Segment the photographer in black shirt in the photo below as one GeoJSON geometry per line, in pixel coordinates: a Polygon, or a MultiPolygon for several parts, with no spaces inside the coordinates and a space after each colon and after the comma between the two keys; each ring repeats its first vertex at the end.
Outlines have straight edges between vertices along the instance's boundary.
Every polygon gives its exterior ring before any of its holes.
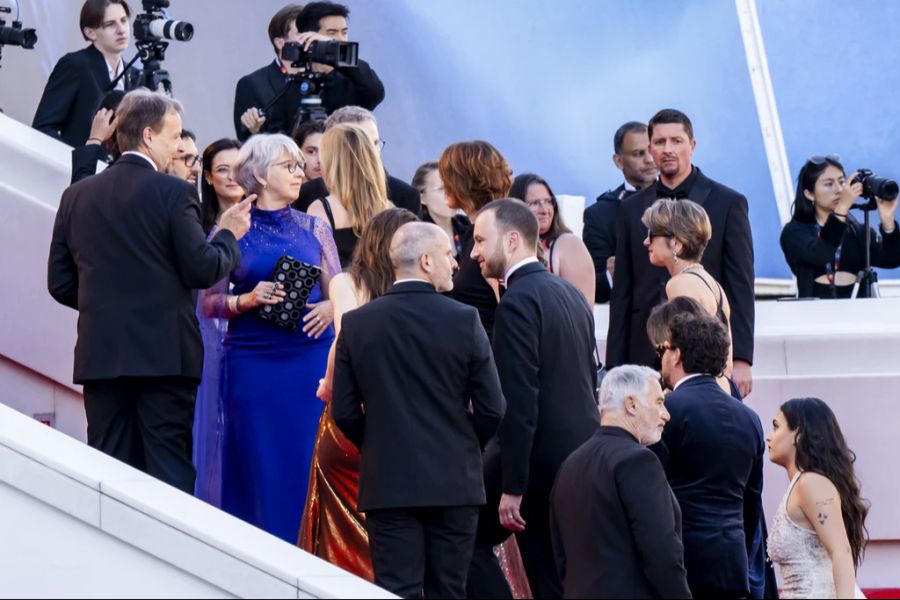
{"type": "MultiPolygon", "coordinates": [[[[275,14],[269,26],[269,36],[277,57],[273,63],[242,78],[237,84],[234,108],[234,121],[237,136],[241,141],[258,132],[292,134],[301,98],[299,84],[292,84],[263,117],[259,114],[282,90],[287,81],[287,76],[301,71],[282,59],[282,49],[287,42],[299,42],[308,50],[311,44],[318,41],[347,41],[348,34],[347,19],[350,11],[345,6],[329,2],[313,2],[302,8],[298,5],[288,5],[275,14]]],[[[328,114],[344,106],[357,105],[371,110],[384,99],[384,88],[379,78],[365,61],[359,60],[357,67],[336,68],[312,62],[313,70],[325,74],[321,92],[322,106],[328,114]]]]}
{"type": "MultiPolygon", "coordinates": [[[[800,171],[791,221],[784,227],[781,236],[781,244],[786,260],[797,279],[798,297],[839,298],[850,298],[858,274],[865,266],[866,231],[864,226],[849,211],[863,191],[863,185],[857,180],[858,172],[845,179],[845,170],[836,155],[810,157],[800,171]]],[[[898,200],[887,201],[876,197],[876,203],[881,222],[878,233],[872,230],[870,246],[872,266],[887,268],[900,267],[900,236],[894,216],[898,200]]],[[[860,296],[865,295],[865,287],[860,287],[860,296]]]]}

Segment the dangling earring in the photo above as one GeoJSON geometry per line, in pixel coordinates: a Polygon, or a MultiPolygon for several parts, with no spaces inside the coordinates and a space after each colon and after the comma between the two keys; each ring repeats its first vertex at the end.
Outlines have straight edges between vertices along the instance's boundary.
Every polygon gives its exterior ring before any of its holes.
{"type": "Polygon", "coordinates": [[[674,261],[675,264],[678,264],[679,260],[677,253],[677,249],[673,249],[673,253],[674,261]]]}

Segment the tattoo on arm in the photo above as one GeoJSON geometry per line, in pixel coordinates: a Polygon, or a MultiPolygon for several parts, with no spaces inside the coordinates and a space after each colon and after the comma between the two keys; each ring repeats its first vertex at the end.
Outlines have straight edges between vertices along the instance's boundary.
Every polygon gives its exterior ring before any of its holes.
{"type": "Polygon", "coordinates": [[[824,525],[827,520],[828,516],[819,511],[818,516],[818,520],[820,524],[820,525],[824,525]]]}
{"type": "Polygon", "coordinates": [[[817,500],[816,505],[818,507],[823,507],[833,505],[835,501],[835,497],[830,497],[818,502],[817,500]]]}

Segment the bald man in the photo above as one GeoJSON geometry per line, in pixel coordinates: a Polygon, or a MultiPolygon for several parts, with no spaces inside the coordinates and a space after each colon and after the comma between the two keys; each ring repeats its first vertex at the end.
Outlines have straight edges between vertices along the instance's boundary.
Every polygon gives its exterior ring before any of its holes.
{"type": "Polygon", "coordinates": [[[414,222],[403,225],[392,238],[390,252],[396,283],[382,296],[345,315],[336,349],[333,399],[330,405],[336,425],[361,451],[359,510],[365,513],[376,584],[402,597],[464,598],[466,577],[474,546],[479,507],[485,503],[482,469],[482,448],[498,427],[506,408],[489,343],[476,310],[440,294],[451,289],[455,249],[442,229],[432,224],[414,222]]]}

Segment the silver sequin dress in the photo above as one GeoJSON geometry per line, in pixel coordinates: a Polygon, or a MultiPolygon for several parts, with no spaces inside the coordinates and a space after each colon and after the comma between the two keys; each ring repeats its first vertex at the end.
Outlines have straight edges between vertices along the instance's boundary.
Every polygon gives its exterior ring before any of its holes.
{"type": "MultiPolygon", "coordinates": [[[[796,598],[836,598],[831,559],[826,549],[814,531],[801,527],[791,520],[787,512],[788,499],[797,481],[802,473],[798,473],[791,481],[787,491],[778,507],[768,539],[768,552],[770,560],[779,566],[783,581],[783,587],[780,597],[785,599],[796,598]]],[[[855,598],[865,598],[857,586],[855,598]]]]}

